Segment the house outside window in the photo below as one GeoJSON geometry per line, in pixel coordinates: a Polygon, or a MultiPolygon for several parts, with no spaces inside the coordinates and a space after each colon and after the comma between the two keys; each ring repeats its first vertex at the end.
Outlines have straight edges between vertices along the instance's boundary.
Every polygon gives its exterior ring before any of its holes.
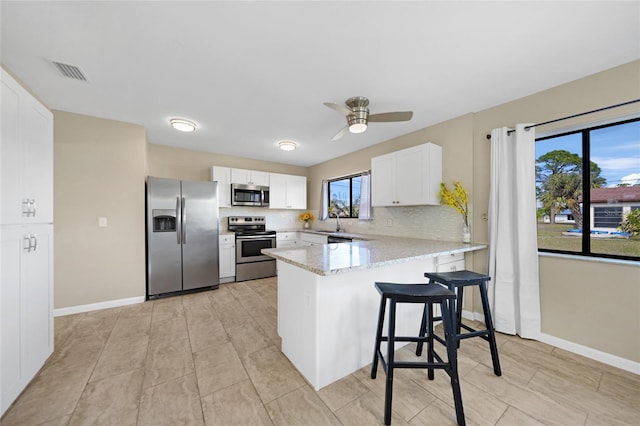
{"type": "Polygon", "coordinates": [[[628,214],[640,208],[640,118],[635,118],[610,124],[595,126],[537,139],[536,144],[536,183],[538,226],[538,246],[540,251],[576,254],[591,256],[640,260],[640,235],[629,231],[628,214]]]}

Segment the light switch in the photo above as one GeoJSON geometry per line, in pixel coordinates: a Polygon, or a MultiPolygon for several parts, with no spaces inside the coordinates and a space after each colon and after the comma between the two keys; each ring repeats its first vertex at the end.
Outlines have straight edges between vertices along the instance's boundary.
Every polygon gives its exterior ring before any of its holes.
{"type": "Polygon", "coordinates": [[[98,220],[98,227],[107,227],[107,217],[99,217],[98,220]]]}

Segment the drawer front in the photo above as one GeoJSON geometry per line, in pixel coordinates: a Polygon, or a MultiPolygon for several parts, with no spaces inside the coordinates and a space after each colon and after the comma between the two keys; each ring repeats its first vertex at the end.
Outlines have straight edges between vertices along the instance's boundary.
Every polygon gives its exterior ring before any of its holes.
{"type": "Polygon", "coordinates": [[[219,235],[219,243],[220,245],[227,244],[234,244],[235,242],[235,235],[231,234],[229,235],[219,235]]]}
{"type": "Polygon", "coordinates": [[[443,264],[437,264],[436,267],[436,272],[453,272],[463,270],[465,269],[465,260],[460,260],[462,261],[450,262],[443,264]]]}
{"type": "Polygon", "coordinates": [[[464,265],[464,253],[460,252],[462,253],[459,253],[443,255],[438,256],[437,259],[436,264],[439,265],[443,265],[451,263],[454,263],[462,261],[464,265]]]}
{"type": "Polygon", "coordinates": [[[280,241],[295,241],[297,238],[296,232],[278,232],[276,235],[277,240],[280,241]]]}

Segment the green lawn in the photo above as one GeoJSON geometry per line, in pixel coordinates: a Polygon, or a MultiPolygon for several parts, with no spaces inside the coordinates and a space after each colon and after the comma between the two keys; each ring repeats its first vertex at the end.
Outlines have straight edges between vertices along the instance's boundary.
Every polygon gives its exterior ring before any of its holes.
{"type": "MultiPolygon", "coordinates": [[[[562,232],[572,227],[572,224],[556,224],[552,225],[538,222],[538,247],[542,249],[562,250],[580,252],[581,250],[581,237],[563,236],[562,232]]],[[[599,238],[591,238],[591,252],[605,254],[640,257],[640,235],[636,235],[628,239],[614,238],[609,239],[599,238]]]]}

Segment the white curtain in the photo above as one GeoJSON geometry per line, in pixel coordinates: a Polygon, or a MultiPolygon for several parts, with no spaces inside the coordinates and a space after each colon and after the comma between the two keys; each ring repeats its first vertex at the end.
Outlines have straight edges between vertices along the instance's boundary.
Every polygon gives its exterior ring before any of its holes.
{"type": "Polygon", "coordinates": [[[519,124],[510,135],[507,128],[494,129],[491,134],[491,183],[489,205],[489,274],[492,278],[489,284],[489,297],[493,315],[495,330],[509,334],[517,334],[525,338],[538,338],[540,331],[540,305],[538,267],[535,179],[535,134],[533,129],[525,130],[526,124],[519,124]]]}
{"type": "Polygon", "coordinates": [[[323,180],[321,190],[321,200],[320,205],[319,220],[326,220],[328,217],[328,206],[329,202],[328,185],[328,180],[323,180]]]}
{"type": "Polygon", "coordinates": [[[361,186],[360,201],[359,212],[358,217],[360,221],[368,221],[372,219],[371,192],[371,176],[369,171],[363,171],[361,178],[361,186]]]}

